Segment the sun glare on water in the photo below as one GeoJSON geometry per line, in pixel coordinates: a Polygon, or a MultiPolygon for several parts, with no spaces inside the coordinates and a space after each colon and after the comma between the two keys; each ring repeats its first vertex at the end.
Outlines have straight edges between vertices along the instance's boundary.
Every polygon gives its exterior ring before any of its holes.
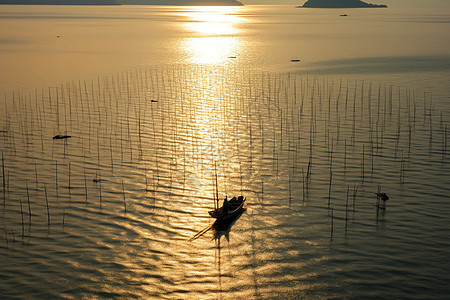
{"type": "Polygon", "coordinates": [[[184,40],[182,47],[187,55],[190,62],[202,64],[219,64],[224,62],[231,57],[236,57],[242,48],[242,43],[237,36],[239,32],[238,25],[245,20],[238,14],[240,7],[193,7],[186,11],[180,13],[186,19],[183,25],[184,29],[192,33],[192,36],[184,40]]]}

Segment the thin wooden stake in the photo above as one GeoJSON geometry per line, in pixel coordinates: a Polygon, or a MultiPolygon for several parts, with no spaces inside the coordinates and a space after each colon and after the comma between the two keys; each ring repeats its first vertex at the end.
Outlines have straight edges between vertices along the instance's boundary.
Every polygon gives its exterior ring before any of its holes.
{"type": "Polygon", "coordinates": [[[261,182],[261,201],[265,200],[264,199],[264,181],[262,177],[261,182]]]}
{"type": "Polygon", "coordinates": [[[347,191],[346,204],[346,208],[345,223],[345,232],[347,232],[348,216],[348,199],[349,191],[349,187],[348,185],[347,191]]]}
{"type": "Polygon", "coordinates": [[[46,186],[44,183],[45,199],[46,201],[47,215],[48,226],[50,226],[50,216],[49,205],[48,201],[47,192],[46,186]]]}
{"type": "Polygon", "coordinates": [[[346,161],[347,151],[347,147],[346,138],[344,141],[344,172],[346,172],[346,161]]]}
{"type": "Polygon", "coordinates": [[[84,170],[84,176],[85,192],[85,200],[87,203],[88,199],[88,195],[87,184],[86,174],[86,170],[84,170]]]}
{"type": "Polygon", "coordinates": [[[59,162],[55,161],[55,181],[56,193],[56,197],[58,201],[59,190],[58,189],[58,163],[59,162]]]}
{"type": "Polygon", "coordinates": [[[6,200],[6,182],[5,171],[5,167],[3,151],[2,152],[2,174],[3,178],[2,176],[3,182],[3,196],[4,200],[3,202],[5,206],[6,200]]]}
{"type": "Polygon", "coordinates": [[[37,167],[37,163],[35,159],[35,165],[34,163],[35,171],[35,185],[36,185],[35,187],[37,191],[38,189],[38,176],[37,167]]]}
{"type": "Polygon", "coordinates": [[[99,186],[99,194],[100,204],[100,208],[102,208],[102,184],[101,175],[99,172],[99,180],[98,178],[99,186]]]}
{"type": "Polygon", "coordinates": [[[69,160],[68,165],[68,183],[69,195],[71,192],[70,193],[71,188],[71,164],[69,160]]]}
{"type": "Polygon", "coordinates": [[[352,201],[353,211],[353,218],[354,220],[354,215],[356,211],[356,197],[358,189],[358,186],[354,186],[353,197],[352,201]]]}
{"type": "Polygon", "coordinates": [[[31,224],[31,207],[30,202],[29,189],[27,179],[26,181],[27,197],[28,208],[29,220],[29,224],[31,224]]]}
{"type": "Polygon", "coordinates": [[[20,199],[20,206],[21,216],[21,220],[22,236],[22,240],[24,236],[24,222],[23,213],[22,200],[20,197],[19,201],[20,199]]]}
{"type": "Polygon", "coordinates": [[[333,213],[334,215],[334,210],[335,209],[331,208],[331,214],[330,219],[331,217],[331,223],[330,238],[332,241],[334,230],[334,218],[333,213]]]}
{"type": "Polygon", "coordinates": [[[7,248],[9,248],[9,244],[7,231],[6,226],[4,227],[5,237],[7,248]]]}
{"type": "Polygon", "coordinates": [[[216,161],[215,164],[215,173],[216,189],[216,194],[217,208],[219,208],[219,202],[218,187],[218,181],[217,170],[216,161]]]}
{"type": "Polygon", "coordinates": [[[291,181],[291,174],[289,174],[289,208],[291,207],[292,197],[291,184],[292,186],[291,181]]]}
{"type": "Polygon", "coordinates": [[[127,210],[126,199],[124,185],[124,183],[122,179],[122,185],[123,197],[124,211],[126,215],[127,210]]]}
{"type": "Polygon", "coordinates": [[[303,199],[303,203],[305,200],[305,178],[304,169],[302,165],[302,189],[303,199]]]}
{"type": "Polygon", "coordinates": [[[364,172],[365,174],[364,162],[365,160],[364,155],[365,149],[364,151],[365,146],[364,148],[365,145],[363,143],[363,147],[361,155],[361,177],[363,182],[364,180],[364,172]]]}
{"type": "Polygon", "coordinates": [[[328,198],[328,208],[330,208],[331,198],[332,181],[332,172],[330,171],[329,189],[328,198]]]}

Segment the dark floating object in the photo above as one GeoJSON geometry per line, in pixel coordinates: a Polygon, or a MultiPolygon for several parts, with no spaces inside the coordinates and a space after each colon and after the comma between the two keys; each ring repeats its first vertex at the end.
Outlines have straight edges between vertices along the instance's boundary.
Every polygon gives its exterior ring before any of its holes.
{"type": "Polygon", "coordinates": [[[60,35],[57,35],[57,38],[60,38],[60,35]]]}
{"type": "Polygon", "coordinates": [[[232,218],[237,215],[242,211],[243,207],[244,204],[246,200],[247,199],[242,196],[237,197],[239,198],[233,197],[229,202],[228,200],[229,205],[228,209],[224,208],[224,206],[221,207],[211,211],[209,211],[210,217],[215,218],[220,221],[224,221],[232,218]]]}
{"type": "Polygon", "coordinates": [[[339,16],[344,17],[349,16],[346,14],[342,14],[339,16]]]}
{"type": "Polygon", "coordinates": [[[93,179],[93,182],[96,183],[100,182],[102,180],[100,179],[93,179]]]}
{"type": "Polygon", "coordinates": [[[232,59],[238,58],[235,56],[230,56],[227,58],[232,59]]]}
{"type": "Polygon", "coordinates": [[[382,193],[379,192],[375,194],[382,200],[385,201],[389,200],[389,197],[385,194],[387,193],[382,193]]]}
{"type": "Polygon", "coordinates": [[[302,60],[298,59],[291,59],[291,62],[299,62],[302,60]]]}
{"type": "Polygon", "coordinates": [[[68,135],[67,135],[56,135],[52,138],[55,139],[67,139],[72,137],[68,135]]]}
{"type": "Polygon", "coordinates": [[[158,100],[153,100],[152,98],[151,102],[154,103],[158,102],[158,100]]]}

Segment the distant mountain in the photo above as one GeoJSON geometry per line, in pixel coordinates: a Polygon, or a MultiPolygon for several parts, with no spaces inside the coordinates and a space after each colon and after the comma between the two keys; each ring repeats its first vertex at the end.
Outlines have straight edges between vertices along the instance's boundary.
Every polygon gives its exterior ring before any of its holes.
{"type": "Polygon", "coordinates": [[[233,0],[0,0],[0,4],[21,5],[203,5],[207,6],[216,5],[214,6],[225,5],[229,6],[232,5],[243,5],[239,1],[233,0]]]}
{"type": "Polygon", "coordinates": [[[0,0],[0,4],[21,5],[120,5],[119,0],[0,0]]]}
{"type": "Polygon", "coordinates": [[[367,3],[359,0],[308,0],[301,6],[299,7],[320,8],[364,8],[371,7],[384,8],[388,6],[384,5],[379,5],[367,3]]]}

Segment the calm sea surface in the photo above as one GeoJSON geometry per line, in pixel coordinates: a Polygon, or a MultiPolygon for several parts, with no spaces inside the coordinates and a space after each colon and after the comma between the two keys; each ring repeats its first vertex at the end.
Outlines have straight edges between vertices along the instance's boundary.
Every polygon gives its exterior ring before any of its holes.
{"type": "Polygon", "coordinates": [[[450,167],[449,139],[450,103],[450,6],[443,4],[433,7],[415,4],[411,8],[401,4],[387,9],[314,10],[288,6],[202,7],[136,6],[108,7],[0,6],[0,140],[1,152],[0,187],[0,298],[130,299],[448,299],[450,256],[450,167]],[[214,206],[216,174],[220,199],[243,194],[247,200],[245,211],[226,227],[216,228],[208,213],[214,206]],[[380,190],[391,198],[384,203],[374,194],[380,190]],[[56,134],[72,136],[68,139],[54,140],[56,134]]]}

